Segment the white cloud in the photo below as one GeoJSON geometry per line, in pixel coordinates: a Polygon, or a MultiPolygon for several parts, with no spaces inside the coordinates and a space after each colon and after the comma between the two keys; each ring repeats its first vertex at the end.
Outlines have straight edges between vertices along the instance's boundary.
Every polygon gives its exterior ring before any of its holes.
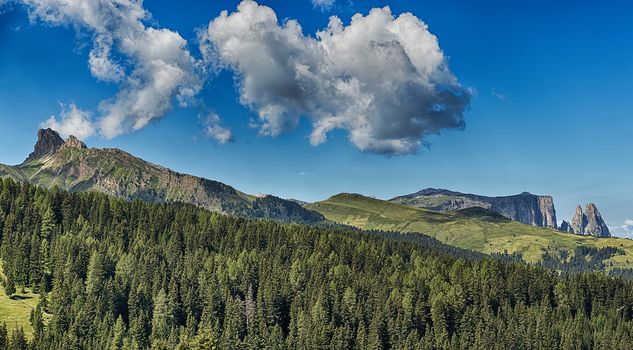
{"type": "Polygon", "coordinates": [[[96,1],[74,0],[21,0],[28,6],[31,19],[55,25],[71,25],[82,31],[86,31],[93,36],[93,45],[89,55],[88,65],[93,76],[103,81],[120,82],[120,89],[116,96],[101,103],[100,112],[99,128],[102,135],[108,138],[143,128],[151,122],[160,118],[171,109],[173,99],[177,98],[181,105],[185,105],[198,93],[202,82],[195,70],[195,62],[186,47],[186,41],[177,33],[171,30],[146,27],[143,21],[151,17],[142,6],[142,1],[128,0],[104,0],[96,1]],[[116,62],[111,53],[115,50],[123,58],[122,62],[116,62]]]}
{"type": "Polygon", "coordinates": [[[208,137],[212,138],[220,144],[222,144],[233,141],[233,138],[231,130],[221,125],[221,119],[216,113],[212,112],[205,117],[203,121],[204,129],[204,134],[208,137]]]}
{"type": "Polygon", "coordinates": [[[493,89],[492,91],[491,89],[491,94],[499,100],[503,102],[507,101],[506,100],[506,96],[504,94],[500,93],[493,89]]]}
{"type": "Polygon", "coordinates": [[[623,225],[615,227],[613,227],[609,226],[610,230],[611,230],[613,235],[618,237],[633,238],[633,219],[628,219],[624,221],[623,225]]]}
{"type": "Polygon", "coordinates": [[[323,9],[328,9],[332,7],[335,2],[335,0],[313,0],[311,1],[314,7],[317,7],[323,9]]]}
{"type": "Polygon", "coordinates": [[[71,103],[67,106],[62,103],[59,121],[55,116],[51,116],[39,126],[43,128],[50,128],[56,131],[65,138],[72,135],[82,140],[95,134],[95,128],[91,120],[91,116],[90,112],[79,109],[74,103],[71,103]]]}
{"type": "Polygon", "coordinates": [[[125,77],[125,72],[124,68],[110,59],[110,53],[112,49],[112,37],[108,36],[99,36],[94,39],[94,47],[89,56],[89,67],[93,76],[101,80],[105,81],[118,82],[125,77]]]}
{"type": "Polygon", "coordinates": [[[280,25],[273,9],[248,0],[244,0],[238,6],[237,12],[230,14],[226,11],[210,22],[208,28],[200,34],[201,49],[207,62],[221,62],[238,75],[241,102],[255,110],[259,117],[259,128],[262,135],[275,136],[294,128],[302,117],[308,117],[314,126],[310,139],[314,146],[326,141],[329,132],[335,129],[347,130],[351,143],[363,151],[388,154],[415,153],[428,135],[436,134],[445,129],[461,129],[465,126],[463,115],[469,104],[471,92],[460,85],[448,68],[446,59],[438,44],[437,38],[429,32],[425,23],[408,12],[395,18],[388,7],[375,8],[366,16],[357,13],[346,27],[338,17],[331,17],[327,28],[317,33],[316,38],[304,35],[298,22],[291,19],[280,25]]]}

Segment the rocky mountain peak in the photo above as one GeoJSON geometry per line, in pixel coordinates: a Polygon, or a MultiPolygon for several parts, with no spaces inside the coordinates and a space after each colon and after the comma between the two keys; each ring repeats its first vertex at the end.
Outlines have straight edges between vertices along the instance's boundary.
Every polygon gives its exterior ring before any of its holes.
{"type": "Polygon", "coordinates": [[[87,148],[86,144],[75,137],[76,136],[71,135],[64,143],[62,148],[72,148],[85,149],[87,148]]]}
{"type": "Polygon", "coordinates": [[[70,192],[87,191],[94,191],[128,200],[140,200],[159,204],[171,202],[188,203],[211,211],[243,217],[262,218],[301,223],[315,223],[325,221],[322,215],[303,207],[297,203],[269,195],[251,196],[223,183],[173,171],[165,167],[148,162],[116,148],[92,148],[88,151],[84,151],[87,147],[84,143],[72,135],[65,142],[58,133],[50,129],[43,129],[38,131],[38,140],[34,151],[23,164],[12,166],[4,166],[0,163],[0,178],[10,177],[16,180],[47,188],[54,186],[70,192]],[[46,176],[34,176],[34,174],[46,174],[46,176]]]}
{"type": "Polygon", "coordinates": [[[45,129],[40,129],[38,132],[38,139],[34,147],[34,150],[28,157],[25,161],[25,163],[30,161],[36,159],[53,154],[58,150],[64,145],[64,141],[57,132],[49,128],[45,129]]]}
{"type": "Polygon", "coordinates": [[[600,213],[595,204],[591,203],[586,205],[584,212],[580,205],[576,207],[576,210],[570,224],[571,232],[578,235],[589,235],[597,237],[610,237],[610,232],[600,213]]]}

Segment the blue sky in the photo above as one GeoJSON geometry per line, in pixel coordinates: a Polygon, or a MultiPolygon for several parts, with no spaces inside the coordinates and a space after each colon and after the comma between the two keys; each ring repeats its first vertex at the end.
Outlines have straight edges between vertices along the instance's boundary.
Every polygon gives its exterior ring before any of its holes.
{"type": "MultiPolygon", "coordinates": [[[[348,137],[350,128],[330,130],[326,141],[315,146],[310,143],[313,126],[310,118],[303,115],[297,125],[271,138],[249,124],[258,119],[257,104],[246,106],[240,98],[240,74],[234,69],[223,69],[204,78],[197,95],[184,107],[176,103],[140,129],[107,138],[98,132],[85,140],[92,147],[118,147],[145,159],[184,172],[222,181],[248,193],[268,193],[315,202],[340,192],[357,192],[386,199],[432,186],[487,195],[507,195],[526,191],[554,196],[559,220],[570,218],[576,205],[594,201],[611,226],[623,226],[626,219],[633,219],[632,153],[633,109],[633,5],[625,1],[381,1],[335,1],[330,8],[315,7],[310,1],[258,1],[274,10],[282,25],[288,19],[296,19],[306,37],[313,37],[328,26],[329,16],[338,16],[346,26],[356,12],[366,16],[373,7],[389,6],[394,18],[407,11],[428,25],[429,32],[436,36],[446,63],[462,88],[472,94],[464,116],[465,128],[443,130],[440,135],[424,137],[430,146],[415,147],[417,154],[387,155],[348,137]],[[222,144],[204,134],[210,112],[219,116],[222,128],[231,131],[231,141],[222,144]]],[[[19,164],[32,149],[38,127],[51,116],[60,117],[60,102],[69,110],[72,103],[96,119],[100,118],[99,102],[115,97],[123,84],[97,78],[87,62],[94,47],[93,32],[69,23],[52,23],[41,20],[30,21],[26,6],[9,2],[0,9],[0,145],[0,163],[19,164]]],[[[236,12],[238,1],[191,1],[148,1],[142,5],[152,19],[144,18],[146,28],[163,28],[178,33],[186,42],[186,48],[194,59],[202,60],[199,34],[223,11],[236,12]]],[[[114,48],[112,56],[128,69],[125,56],[114,48]]]]}

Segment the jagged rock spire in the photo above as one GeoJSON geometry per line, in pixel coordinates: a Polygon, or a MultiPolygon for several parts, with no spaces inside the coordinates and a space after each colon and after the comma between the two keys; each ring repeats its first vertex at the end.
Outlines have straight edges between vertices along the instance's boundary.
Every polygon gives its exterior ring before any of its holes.
{"type": "Polygon", "coordinates": [[[57,132],[49,128],[45,129],[40,129],[38,132],[38,139],[34,147],[34,151],[28,156],[24,163],[53,154],[63,146],[64,141],[57,132]]]}
{"type": "Polygon", "coordinates": [[[587,224],[585,228],[585,232],[586,234],[598,237],[610,237],[609,229],[597,208],[594,203],[588,203],[585,209],[585,215],[587,218],[587,224]]]}
{"type": "Polygon", "coordinates": [[[579,235],[589,235],[597,237],[611,237],[610,232],[595,204],[591,203],[586,205],[584,213],[581,206],[577,206],[574,217],[572,218],[570,226],[573,233],[579,235]]]}

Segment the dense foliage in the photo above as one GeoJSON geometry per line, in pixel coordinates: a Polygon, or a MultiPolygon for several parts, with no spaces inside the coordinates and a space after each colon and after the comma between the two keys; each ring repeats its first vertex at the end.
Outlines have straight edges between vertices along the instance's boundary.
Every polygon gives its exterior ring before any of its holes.
{"type": "Polygon", "coordinates": [[[560,276],[551,270],[493,259],[458,258],[458,250],[449,253],[426,247],[422,242],[395,240],[342,228],[324,228],[242,219],[214,214],[185,204],[154,205],[141,202],[127,202],[95,193],[71,194],[57,190],[49,191],[0,179],[0,223],[2,264],[8,285],[32,287],[46,296],[31,316],[35,335],[29,344],[19,330],[10,335],[0,326],[0,349],[231,349],[447,349],[544,349],[633,348],[633,283],[601,274],[581,273],[560,276]],[[53,314],[47,322],[43,314],[53,314]]]}

